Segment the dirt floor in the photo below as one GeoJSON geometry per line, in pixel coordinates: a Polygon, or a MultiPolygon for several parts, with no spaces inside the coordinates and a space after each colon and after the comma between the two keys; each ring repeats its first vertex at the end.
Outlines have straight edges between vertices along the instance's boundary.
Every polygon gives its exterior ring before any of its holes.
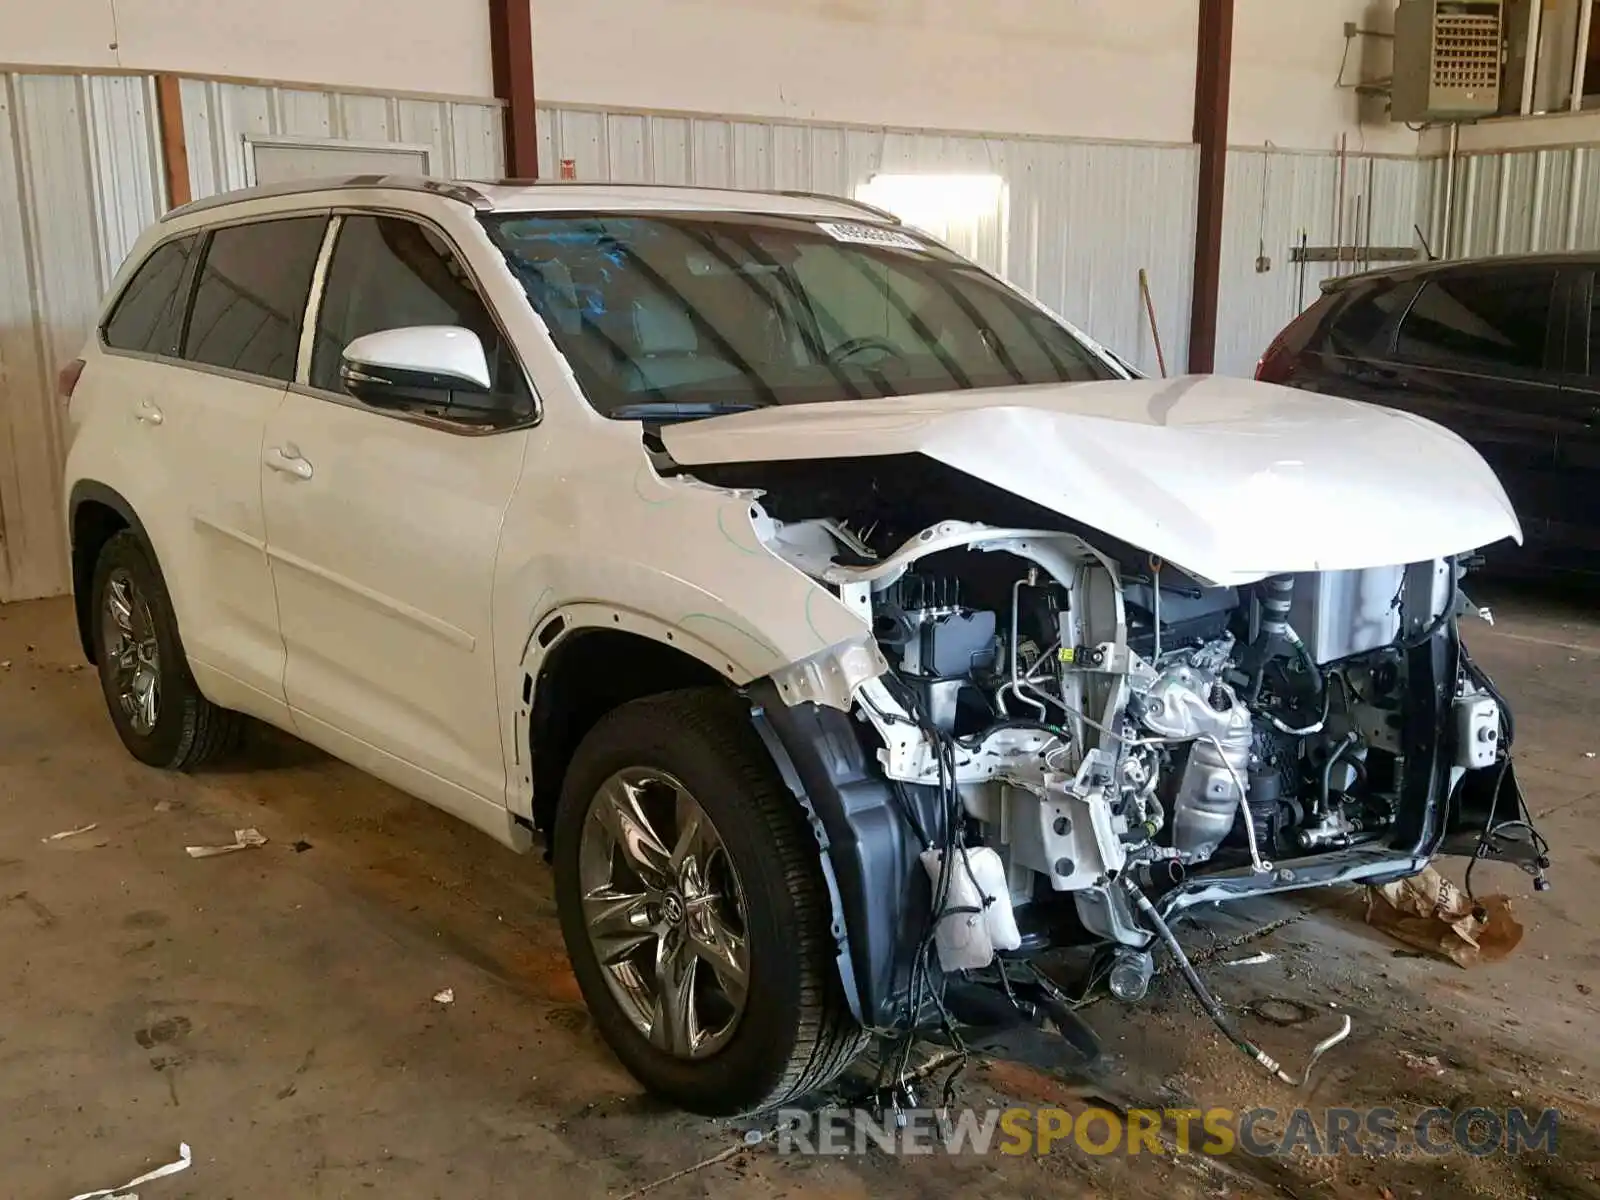
{"type": "Polygon", "coordinates": [[[1554,891],[1534,895],[1527,877],[1505,867],[1480,867],[1477,890],[1509,892],[1527,936],[1508,961],[1469,970],[1414,954],[1363,925],[1358,895],[1236,912],[1192,933],[1207,976],[1230,1005],[1299,999],[1306,1020],[1284,1027],[1244,1014],[1246,1030],[1294,1071],[1345,1011],[1356,1033],[1324,1059],[1308,1093],[1270,1081],[1213,1033],[1173,975],[1161,976],[1150,1004],[1132,1011],[1105,1000],[1084,1010],[1110,1054],[1092,1076],[1031,1061],[983,1060],[963,1076],[963,1104],[1272,1108],[1351,1106],[1560,1109],[1558,1155],[1260,1159],[1235,1155],[1092,1156],[1064,1145],[1048,1157],[781,1156],[773,1139],[747,1147],[744,1128],[666,1112],[643,1096],[595,1036],[563,957],[544,863],[512,854],[449,818],[291,740],[262,732],[230,768],[186,778],[145,770],[122,752],[76,645],[67,602],[0,607],[0,1194],[32,1200],[117,1185],[193,1146],[192,1169],[136,1189],[144,1199],[255,1197],[723,1196],[1248,1197],[1600,1197],[1600,620],[1550,598],[1503,598],[1495,630],[1475,624],[1469,640],[1519,710],[1522,781],[1555,853],[1554,891]],[[270,838],[264,847],[205,861],[186,857],[185,845],[225,843],[246,826],[270,838]],[[1226,965],[1260,951],[1275,957],[1261,966],[1226,965]]]}

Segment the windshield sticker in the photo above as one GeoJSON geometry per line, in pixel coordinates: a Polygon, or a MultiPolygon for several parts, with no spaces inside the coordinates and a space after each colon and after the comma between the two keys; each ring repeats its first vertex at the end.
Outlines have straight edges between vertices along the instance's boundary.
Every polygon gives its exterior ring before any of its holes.
{"type": "Polygon", "coordinates": [[[878,246],[926,253],[928,246],[907,233],[873,225],[836,222],[818,222],[818,227],[839,242],[878,246]]]}

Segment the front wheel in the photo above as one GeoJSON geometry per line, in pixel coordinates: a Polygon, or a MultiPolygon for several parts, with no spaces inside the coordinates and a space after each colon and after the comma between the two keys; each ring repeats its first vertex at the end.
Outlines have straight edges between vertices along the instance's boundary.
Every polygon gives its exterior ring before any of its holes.
{"type": "Polygon", "coordinates": [[[712,689],[660,695],[625,705],[603,719],[581,744],[568,771],[557,813],[554,842],[556,896],[563,934],[577,979],[599,1030],[625,1065],[649,1090],[685,1109],[713,1117],[766,1110],[821,1087],[839,1074],[864,1046],[864,1036],[848,1012],[836,972],[831,913],[815,840],[795,799],[784,789],[738,698],[712,689]]]}

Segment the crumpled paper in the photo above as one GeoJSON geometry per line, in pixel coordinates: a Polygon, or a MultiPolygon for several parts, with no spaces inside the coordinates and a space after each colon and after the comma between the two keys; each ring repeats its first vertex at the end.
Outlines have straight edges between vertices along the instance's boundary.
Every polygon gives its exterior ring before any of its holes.
{"type": "Polygon", "coordinates": [[[1367,889],[1367,923],[1403,943],[1447,959],[1463,968],[1504,959],[1519,945],[1525,931],[1512,914],[1510,899],[1503,895],[1484,897],[1475,902],[1431,867],[1412,878],[1367,889]]]}
{"type": "Polygon", "coordinates": [[[254,828],[235,830],[235,842],[218,846],[186,846],[186,853],[193,858],[208,858],[266,845],[268,839],[254,828]]]}

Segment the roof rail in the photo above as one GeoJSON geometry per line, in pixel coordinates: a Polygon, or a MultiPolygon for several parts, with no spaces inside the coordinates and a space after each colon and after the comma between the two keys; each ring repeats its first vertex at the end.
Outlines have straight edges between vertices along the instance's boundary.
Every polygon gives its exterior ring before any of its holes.
{"type": "Polygon", "coordinates": [[[891,224],[898,225],[902,223],[899,216],[883,208],[854,198],[834,196],[829,194],[802,190],[779,190],[775,194],[793,198],[806,199],[826,200],[841,204],[864,212],[891,224]]]}
{"type": "Polygon", "coordinates": [[[230,191],[199,199],[171,210],[160,218],[162,222],[239,202],[339,190],[384,189],[423,192],[466,203],[479,210],[487,210],[493,207],[484,195],[469,185],[417,176],[364,174],[360,175],[299,180],[230,191]]]}
{"type": "Polygon", "coordinates": [[[868,203],[848,197],[812,191],[780,189],[754,189],[671,183],[623,182],[593,180],[527,179],[506,178],[492,181],[495,186],[520,187],[553,187],[615,189],[642,188],[669,190],[676,189],[704,191],[728,191],[827,202],[856,210],[890,224],[901,225],[901,219],[891,212],[868,203]]]}

